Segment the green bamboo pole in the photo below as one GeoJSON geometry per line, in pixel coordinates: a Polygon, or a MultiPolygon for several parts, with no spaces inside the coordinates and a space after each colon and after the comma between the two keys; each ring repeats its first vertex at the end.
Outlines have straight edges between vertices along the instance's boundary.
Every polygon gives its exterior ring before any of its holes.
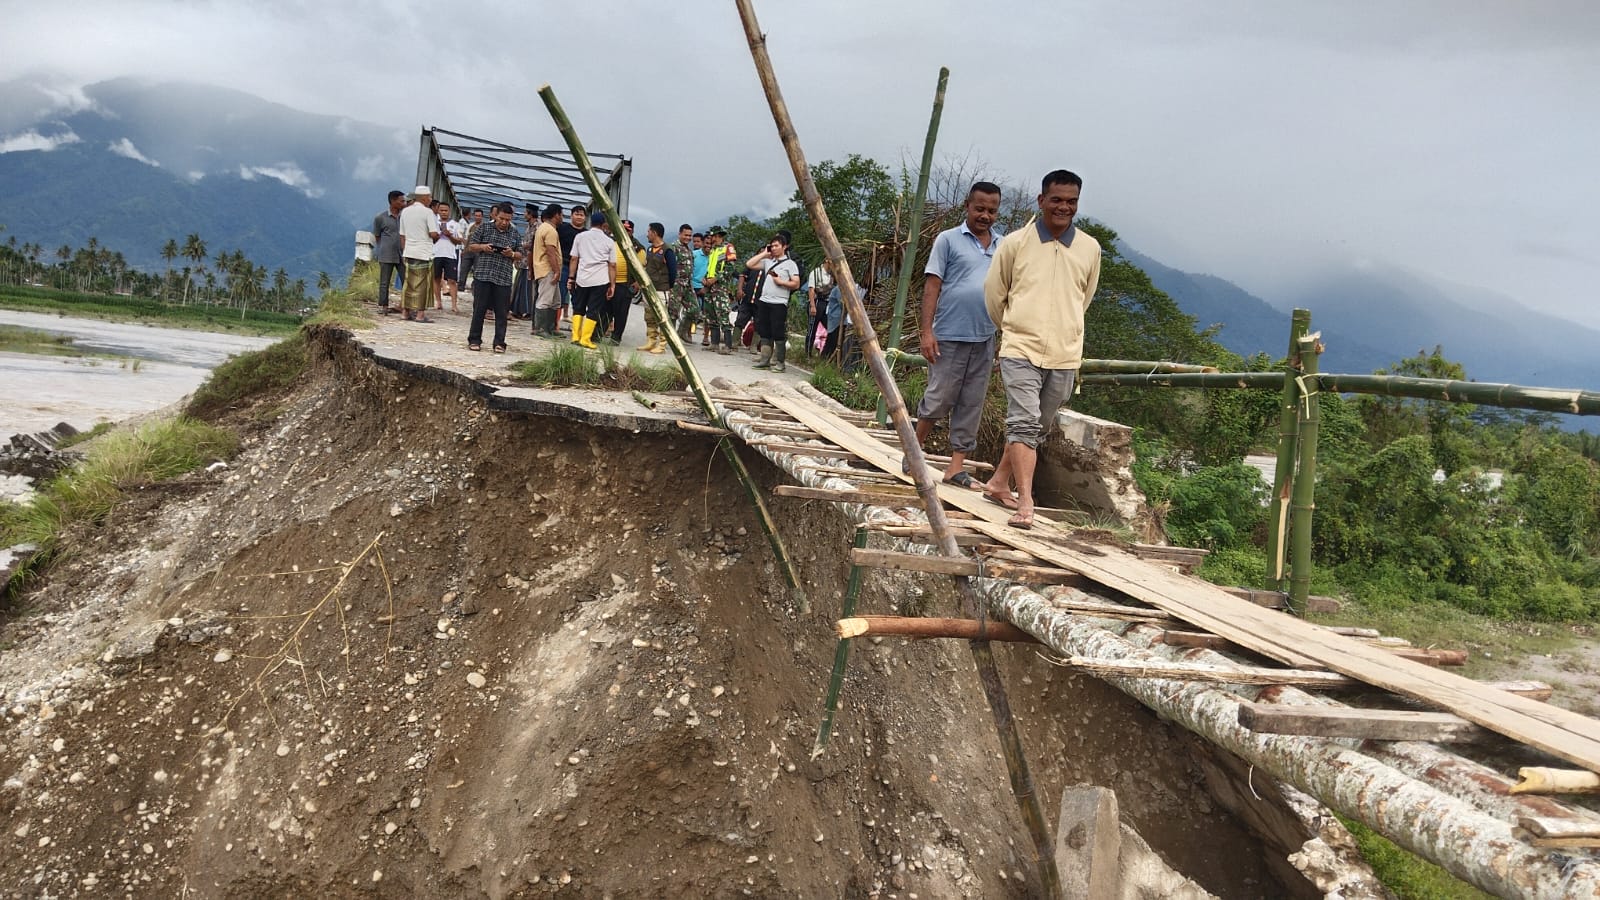
{"type": "MultiPolygon", "coordinates": [[[[719,446],[757,512],[758,520],[778,563],[778,567],[801,613],[810,613],[809,600],[759,488],[731,442],[722,440],[719,446]]],[[[569,119],[547,83],[538,92],[564,139],[587,183],[596,205],[618,229],[621,221],[569,119]]],[[[728,424],[714,402],[675,329],[663,327],[661,331],[703,413],[713,423],[726,428],[728,424]]],[[[630,272],[632,283],[643,288],[646,303],[660,324],[670,321],[665,304],[633,252],[619,252],[630,272]]]]}
{"type": "Polygon", "coordinates": [[[1222,389],[1281,389],[1285,375],[1281,372],[1242,372],[1238,373],[1180,373],[1124,374],[1117,373],[1085,374],[1078,380],[1085,385],[1222,389]]]}
{"type": "MultiPolygon", "coordinates": [[[[850,652],[850,638],[840,638],[836,647],[836,653],[825,702],[825,710],[810,758],[815,759],[823,753],[830,739],[845,671],[850,652]]],[[[861,588],[863,573],[861,566],[852,564],[841,608],[841,618],[853,616],[861,588]]],[[[852,547],[859,549],[866,547],[869,533],[865,527],[857,527],[852,547]]]]}
{"type": "Polygon", "coordinates": [[[1289,610],[1298,615],[1305,616],[1312,571],[1312,532],[1318,436],[1320,417],[1319,388],[1316,382],[1322,345],[1318,334],[1311,334],[1300,339],[1299,352],[1305,385],[1302,393],[1298,419],[1297,460],[1292,489],[1291,552],[1292,558],[1288,603],[1289,610]]]}
{"type": "MultiPolygon", "coordinates": [[[[938,493],[938,488],[878,338],[855,287],[855,280],[810,172],[776,78],[751,0],[735,0],[755,67],[801,195],[801,199],[837,277],[842,300],[854,324],[861,351],[884,398],[936,542],[943,556],[962,556],[938,493]]],[[[973,640],[968,643],[991,712],[1021,818],[1030,834],[1044,892],[1049,899],[1061,897],[1060,880],[1055,866],[1054,844],[1033,784],[1006,692],[988,640],[973,640]]],[[[987,606],[977,596],[968,577],[955,579],[964,614],[987,623],[987,606]]]]}
{"type": "MultiPolygon", "coordinates": [[[[1579,389],[1536,387],[1508,384],[1428,379],[1386,375],[1358,375],[1329,373],[1316,376],[1322,390],[1342,394],[1368,394],[1543,411],[1579,415],[1600,415],[1600,392],[1579,389]]],[[[1245,372],[1239,373],[1114,374],[1086,374],[1079,380],[1086,385],[1216,389],[1281,389],[1285,375],[1280,372],[1245,372]]]]}
{"type": "Polygon", "coordinates": [[[1267,576],[1269,585],[1280,591],[1285,590],[1286,539],[1288,534],[1289,491],[1295,466],[1298,429],[1300,358],[1300,340],[1310,329],[1310,310],[1296,308],[1292,313],[1289,346],[1286,358],[1286,374],[1293,376],[1284,378],[1279,427],[1279,440],[1271,506],[1268,524],[1268,549],[1267,576]]]}
{"type": "MultiPolygon", "coordinates": [[[[933,107],[925,142],[917,186],[910,214],[908,236],[897,283],[896,294],[888,344],[892,348],[898,348],[901,342],[904,314],[907,303],[912,272],[919,246],[926,195],[949,74],[948,67],[940,67],[933,107]]],[[[880,395],[877,407],[877,420],[880,426],[887,422],[887,411],[885,402],[880,395]]]]}
{"type": "MultiPolygon", "coordinates": [[[[1081,376],[1096,374],[1138,374],[1219,373],[1215,366],[1157,361],[1098,359],[1083,359],[1078,370],[1081,376]]],[[[927,360],[919,354],[897,348],[889,348],[884,351],[891,366],[903,364],[928,367],[927,360]]]]}
{"type": "Polygon", "coordinates": [[[1337,393],[1354,393],[1413,398],[1453,403],[1462,403],[1583,415],[1600,415],[1600,392],[1577,389],[1536,387],[1497,383],[1473,382],[1385,375],[1325,374],[1318,377],[1322,390],[1337,393]]]}

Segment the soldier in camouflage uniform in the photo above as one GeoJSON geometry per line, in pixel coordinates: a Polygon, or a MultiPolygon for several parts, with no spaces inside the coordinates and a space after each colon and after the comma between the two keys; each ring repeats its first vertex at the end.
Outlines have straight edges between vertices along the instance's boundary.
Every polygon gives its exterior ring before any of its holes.
{"type": "Polygon", "coordinates": [[[687,342],[690,331],[699,318],[699,301],[693,292],[692,275],[694,267],[694,251],[691,244],[692,228],[686,224],[679,227],[679,243],[673,247],[677,262],[677,271],[668,299],[668,310],[671,322],[675,324],[681,340],[687,342]]]}
{"type": "Polygon", "coordinates": [[[706,303],[710,346],[721,354],[732,353],[732,327],[729,321],[733,300],[743,269],[737,258],[735,247],[725,242],[725,231],[719,227],[711,230],[712,241],[711,262],[705,279],[706,303]]]}

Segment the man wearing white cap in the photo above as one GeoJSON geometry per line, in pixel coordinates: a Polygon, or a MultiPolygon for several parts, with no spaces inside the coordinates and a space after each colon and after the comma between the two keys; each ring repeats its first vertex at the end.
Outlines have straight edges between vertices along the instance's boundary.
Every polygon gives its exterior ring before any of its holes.
{"type": "Polygon", "coordinates": [[[441,225],[438,216],[432,209],[431,188],[427,185],[418,185],[413,192],[413,202],[402,211],[399,217],[399,227],[402,243],[402,259],[405,266],[405,274],[402,303],[405,320],[426,323],[433,321],[424,314],[432,298],[433,247],[440,234],[441,225]]]}

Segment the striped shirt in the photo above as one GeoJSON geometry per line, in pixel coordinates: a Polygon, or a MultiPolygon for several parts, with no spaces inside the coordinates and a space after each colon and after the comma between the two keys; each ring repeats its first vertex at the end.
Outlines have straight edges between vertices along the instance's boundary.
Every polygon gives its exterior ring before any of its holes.
{"type": "MultiPolygon", "coordinates": [[[[505,286],[511,286],[513,278],[512,260],[497,252],[477,254],[472,272],[475,278],[490,283],[505,286]]],[[[469,244],[490,244],[497,251],[504,249],[518,250],[521,243],[520,231],[513,225],[509,225],[503,232],[490,222],[483,222],[475,227],[468,240],[469,244]]]]}

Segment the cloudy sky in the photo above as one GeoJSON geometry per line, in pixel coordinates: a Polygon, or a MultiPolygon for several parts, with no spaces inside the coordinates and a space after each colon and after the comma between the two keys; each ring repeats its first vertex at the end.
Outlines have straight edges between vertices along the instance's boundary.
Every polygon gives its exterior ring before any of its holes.
{"type": "MultiPolygon", "coordinates": [[[[860,151],[892,165],[919,155],[938,66],[952,71],[939,147],[942,157],[984,161],[988,176],[1022,185],[1062,165],[1086,177],[1083,211],[1118,228],[1134,246],[1178,268],[1221,275],[1270,297],[1328,265],[1396,264],[1431,278],[1499,291],[1531,306],[1600,325],[1600,221],[1588,213],[1600,202],[1600,4],[1587,0],[1347,0],[1339,3],[1023,0],[998,7],[942,0],[812,0],[802,3],[756,0],[781,82],[812,162],[860,151]]],[[[697,222],[735,210],[774,211],[794,189],[731,2],[720,0],[604,4],[381,2],[75,0],[71,3],[5,4],[8,39],[0,80],[47,73],[67,84],[127,75],[193,80],[237,88],[298,108],[384,123],[410,141],[424,123],[528,146],[561,146],[533,91],[549,81],[589,147],[634,157],[634,217],[697,222]]]]}

